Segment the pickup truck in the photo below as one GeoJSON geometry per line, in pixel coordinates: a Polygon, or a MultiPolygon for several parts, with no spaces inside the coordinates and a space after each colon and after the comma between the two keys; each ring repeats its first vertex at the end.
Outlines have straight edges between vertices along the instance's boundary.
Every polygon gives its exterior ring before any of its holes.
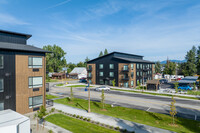
{"type": "Polygon", "coordinates": [[[185,90],[192,90],[192,87],[188,86],[179,86],[178,89],[185,90]]]}

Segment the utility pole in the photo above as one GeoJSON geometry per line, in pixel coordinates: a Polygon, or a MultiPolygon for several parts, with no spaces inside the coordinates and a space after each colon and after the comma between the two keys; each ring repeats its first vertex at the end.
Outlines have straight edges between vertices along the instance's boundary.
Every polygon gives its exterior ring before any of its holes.
{"type": "Polygon", "coordinates": [[[88,82],[88,112],[89,114],[91,110],[90,109],[90,87],[88,82]]]}

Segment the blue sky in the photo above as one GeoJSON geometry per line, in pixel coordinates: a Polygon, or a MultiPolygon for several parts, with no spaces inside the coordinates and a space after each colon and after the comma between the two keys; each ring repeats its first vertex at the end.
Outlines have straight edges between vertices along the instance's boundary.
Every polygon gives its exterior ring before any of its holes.
{"type": "Polygon", "coordinates": [[[100,51],[103,51],[106,47],[109,52],[116,51],[143,55],[145,59],[153,61],[164,60],[168,57],[171,59],[184,59],[186,53],[193,45],[198,46],[200,43],[200,1],[196,0],[116,0],[0,0],[0,29],[32,34],[32,38],[29,39],[28,44],[43,48],[44,45],[53,44],[61,46],[67,53],[66,58],[68,63],[72,62],[76,63],[80,61],[84,61],[87,55],[91,59],[92,59],[98,56],[100,51]]]}

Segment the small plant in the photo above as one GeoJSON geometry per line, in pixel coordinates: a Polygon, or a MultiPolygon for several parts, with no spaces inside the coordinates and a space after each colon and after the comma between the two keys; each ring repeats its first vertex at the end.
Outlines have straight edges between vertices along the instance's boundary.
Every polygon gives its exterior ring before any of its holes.
{"type": "Polygon", "coordinates": [[[117,130],[120,130],[120,128],[118,127],[114,128],[117,130]]]}
{"type": "Polygon", "coordinates": [[[55,110],[55,108],[51,108],[50,113],[53,113],[55,110]]]}
{"type": "Polygon", "coordinates": [[[80,116],[80,119],[83,119],[83,116],[80,116]]]}
{"type": "Polygon", "coordinates": [[[77,115],[76,118],[79,118],[81,116],[77,115]]]}
{"type": "Polygon", "coordinates": [[[89,123],[91,121],[89,117],[87,120],[89,123]]]}
{"type": "Polygon", "coordinates": [[[62,113],[62,110],[58,110],[59,113],[62,113]]]}
{"type": "Polygon", "coordinates": [[[110,126],[110,129],[114,129],[114,127],[112,126],[110,126]]]}
{"type": "Polygon", "coordinates": [[[72,100],[68,97],[66,97],[66,101],[68,102],[72,100]]]}
{"type": "Polygon", "coordinates": [[[100,123],[101,122],[97,122],[95,123],[99,125],[100,123]]]}
{"type": "Polygon", "coordinates": [[[86,118],[82,119],[85,121],[88,119],[86,118]]]}
{"type": "Polygon", "coordinates": [[[178,84],[180,83],[176,82],[174,84],[176,93],[178,93],[178,89],[179,85],[178,84]]]}
{"type": "Polygon", "coordinates": [[[73,113],[73,117],[76,117],[75,113],[74,115],[73,113]]]}
{"type": "Polygon", "coordinates": [[[70,95],[72,102],[74,98],[72,86],[70,89],[70,95]]]}
{"type": "Polygon", "coordinates": [[[113,87],[115,87],[116,81],[115,83],[115,79],[113,80],[112,81],[113,87]]]}
{"type": "Polygon", "coordinates": [[[48,130],[48,133],[53,133],[53,131],[52,130],[48,130]]]}

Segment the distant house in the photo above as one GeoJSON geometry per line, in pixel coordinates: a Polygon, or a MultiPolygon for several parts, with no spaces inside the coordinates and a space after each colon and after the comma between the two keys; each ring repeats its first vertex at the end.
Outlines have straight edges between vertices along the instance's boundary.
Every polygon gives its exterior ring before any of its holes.
{"type": "Polygon", "coordinates": [[[69,73],[69,77],[75,79],[87,78],[87,71],[85,67],[76,67],[69,73]]]}
{"type": "Polygon", "coordinates": [[[62,79],[66,78],[66,73],[53,73],[52,75],[52,79],[62,79]]]}

